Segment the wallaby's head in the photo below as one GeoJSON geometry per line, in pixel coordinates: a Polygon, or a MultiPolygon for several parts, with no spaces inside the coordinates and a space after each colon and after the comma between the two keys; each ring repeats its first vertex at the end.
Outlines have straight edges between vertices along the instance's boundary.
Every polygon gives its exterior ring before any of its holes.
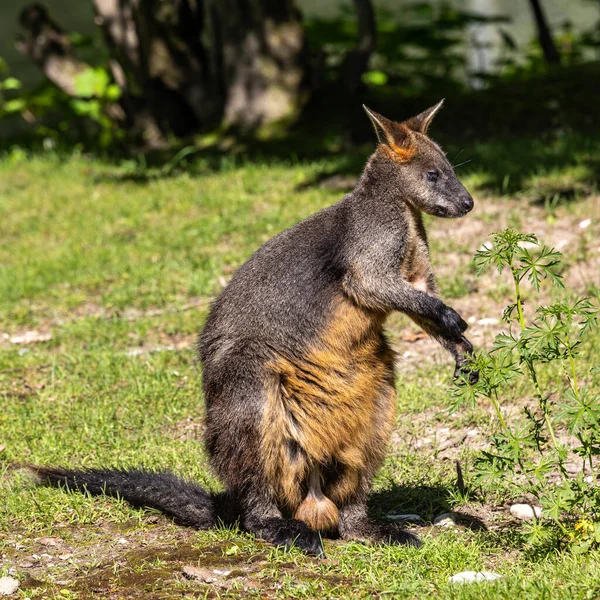
{"type": "Polygon", "coordinates": [[[473,199],[456,176],[452,166],[439,146],[426,135],[427,129],[437,112],[443,104],[443,100],[438,104],[419,114],[403,122],[394,122],[365,107],[366,111],[374,126],[379,142],[375,156],[379,162],[383,162],[386,167],[383,172],[390,185],[398,190],[399,197],[417,209],[435,216],[451,218],[462,217],[473,208],[473,199]]]}

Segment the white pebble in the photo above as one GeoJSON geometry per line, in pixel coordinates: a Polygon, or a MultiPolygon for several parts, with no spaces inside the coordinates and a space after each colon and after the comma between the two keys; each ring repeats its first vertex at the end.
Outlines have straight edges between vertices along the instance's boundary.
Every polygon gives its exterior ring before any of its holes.
{"type": "Polygon", "coordinates": [[[482,326],[487,326],[494,325],[499,323],[499,320],[496,318],[482,318],[477,321],[478,324],[482,326]]]}
{"type": "Polygon", "coordinates": [[[417,523],[422,523],[423,521],[420,515],[416,514],[388,514],[387,517],[389,520],[398,521],[417,523]]]}
{"type": "Polygon", "coordinates": [[[476,582],[491,581],[499,579],[503,576],[490,572],[465,571],[449,577],[448,581],[452,583],[467,583],[476,582]]]}
{"type": "Polygon", "coordinates": [[[0,595],[9,596],[13,594],[18,590],[20,586],[20,582],[16,579],[12,577],[0,577],[0,595]]]}
{"type": "Polygon", "coordinates": [[[592,221],[591,222],[591,218],[587,218],[579,223],[579,228],[584,229],[590,226],[592,221]]]}
{"type": "Polygon", "coordinates": [[[530,520],[534,518],[538,518],[542,515],[542,510],[540,507],[534,506],[527,504],[515,504],[510,507],[510,513],[518,519],[523,520],[530,520]]]}
{"type": "Polygon", "coordinates": [[[449,512],[441,514],[434,519],[433,524],[440,527],[451,527],[457,525],[458,521],[458,517],[457,517],[456,513],[449,512]]]}
{"type": "Polygon", "coordinates": [[[523,249],[529,250],[537,248],[539,244],[533,242],[523,241],[518,243],[518,246],[523,249]]]}

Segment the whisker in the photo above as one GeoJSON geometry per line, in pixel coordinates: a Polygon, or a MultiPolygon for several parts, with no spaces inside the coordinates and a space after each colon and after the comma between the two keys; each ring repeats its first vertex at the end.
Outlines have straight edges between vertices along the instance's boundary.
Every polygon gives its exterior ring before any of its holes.
{"type": "Polygon", "coordinates": [[[472,161],[474,159],[469,159],[467,160],[462,162],[457,165],[453,165],[454,170],[455,169],[459,167],[472,161]]]}
{"type": "Polygon", "coordinates": [[[465,151],[464,147],[462,150],[460,150],[453,160],[454,161],[456,161],[461,154],[465,151]]]}

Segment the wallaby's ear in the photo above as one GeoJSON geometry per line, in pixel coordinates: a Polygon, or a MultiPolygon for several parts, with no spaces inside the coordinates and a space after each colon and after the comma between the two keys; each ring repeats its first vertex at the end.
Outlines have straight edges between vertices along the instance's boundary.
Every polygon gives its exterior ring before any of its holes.
{"type": "Polygon", "coordinates": [[[367,114],[375,130],[379,142],[382,143],[389,144],[393,139],[392,130],[393,132],[393,122],[385,117],[373,111],[363,104],[363,108],[367,114]]]}
{"type": "Polygon", "coordinates": [[[373,125],[379,142],[387,149],[389,155],[396,161],[401,162],[405,162],[409,160],[415,155],[416,151],[414,143],[414,134],[405,124],[397,123],[375,112],[364,105],[363,106],[373,125]]]}
{"type": "Polygon", "coordinates": [[[425,134],[436,113],[440,110],[444,102],[444,98],[440,102],[419,114],[411,118],[404,122],[406,126],[415,131],[425,134]]]}

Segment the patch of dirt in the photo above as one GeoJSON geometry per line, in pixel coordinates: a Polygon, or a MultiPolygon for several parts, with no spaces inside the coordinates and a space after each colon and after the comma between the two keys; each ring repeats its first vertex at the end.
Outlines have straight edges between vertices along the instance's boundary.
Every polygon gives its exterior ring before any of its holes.
{"type": "Polygon", "coordinates": [[[188,417],[175,423],[175,424],[164,429],[165,436],[178,440],[185,440],[202,441],[205,428],[204,421],[200,419],[195,419],[188,416],[188,417]]]}
{"type": "MultiPolygon", "coordinates": [[[[44,597],[75,594],[79,600],[96,599],[118,600],[131,599],[157,600],[194,594],[204,598],[218,598],[230,591],[238,597],[244,597],[253,590],[260,590],[260,597],[271,598],[277,595],[282,575],[290,572],[299,581],[310,579],[315,576],[292,562],[278,565],[279,576],[275,579],[271,576],[270,564],[263,556],[240,551],[233,541],[215,542],[202,546],[197,543],[194,530],[174,526],[160,516],[157,525],[151,528],[122,530],[110,524],[98,525],[92,534],[85,526],[72,527],[50,538],[40,538],[7,540],[11,552],[2,555],[0,565],[22,580],[22,589],[44,597]]],[[[319,578],[334,584],[348,581],[332,576],[319,574],[319,578]]]]}
{"type": "Polygon", "coordinates": [[[159,344],[149,345],[146,340],[141,340],[139,345],[128,348],[124,353],[128,356],[138,356],[152,353],[161,352],[177,351],[190,348],[194,346],[197,340],[197,334],[190,335],[168,334],[164,333],[160,334],[159,344]]]}

